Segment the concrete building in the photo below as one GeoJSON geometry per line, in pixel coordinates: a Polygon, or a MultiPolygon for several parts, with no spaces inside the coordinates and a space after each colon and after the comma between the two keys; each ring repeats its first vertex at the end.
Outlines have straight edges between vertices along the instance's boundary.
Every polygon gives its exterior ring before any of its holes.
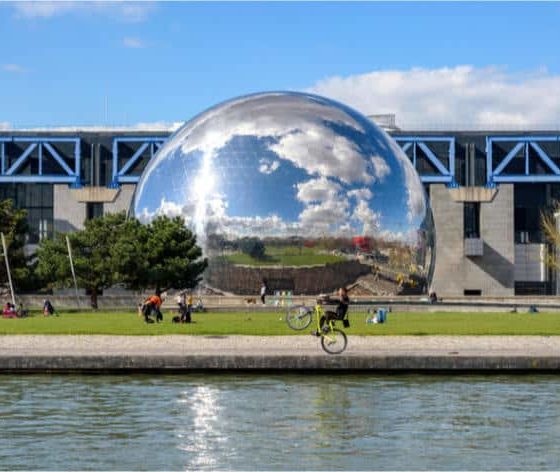
{"type": "MultiPolygon", "coordinates": [[[[380,118],[414,164],[420,175],[432,204],[437,234],[437,257],[433,285],[439,296],[486,296],[541,295],[557,293],[557,277],[542,260],[548,249],[540,229],[540,212],[552,208],[560,198],[560,131],[530,132],[432,132],[401,130],[395,126],[394,117],[386,116],[380,118]]],[[[55,230],[64,232],[82,228],[85,220],[106,213],[128,209],[136,183],[144,167],[169,135],[171,130],[138,131],[127,129],[76,129],[72,130],[0,130],[0,198],[12,198],[18,207],[27,209],[30,228],[28,242],[30,249],[42,238],[50,237],[55,230]]]]}

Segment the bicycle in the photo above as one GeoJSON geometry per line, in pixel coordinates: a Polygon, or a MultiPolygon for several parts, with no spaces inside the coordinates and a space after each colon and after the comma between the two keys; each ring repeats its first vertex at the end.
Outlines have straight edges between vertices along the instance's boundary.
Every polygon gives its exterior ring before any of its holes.
{"type": "Polygon", "coordinates": [[[300,331],[308,327],[311,323],[313,314],[315,314],[318,335],[321,337],[321,346],[323,350],[329,354],[340,354],[346,349],[347,343],[347,335],[341,330],[334,327],[335,320],[328,320],[321,330],[320,321],[321,317],[325,315],[323,308],[318,301],[313,309],[304,305],[298,305],[288,308],[286,316],[286,322],[290,328],[300,331]]]}

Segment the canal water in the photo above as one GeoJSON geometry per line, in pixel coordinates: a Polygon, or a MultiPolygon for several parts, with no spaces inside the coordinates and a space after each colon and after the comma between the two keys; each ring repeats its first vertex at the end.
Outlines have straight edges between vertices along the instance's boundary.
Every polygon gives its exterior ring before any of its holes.
{"type": "Polygon", "coordinates": [[[377,469],[404,470],[494,470],[560,469],[560,376],[476,376],[264,375],[197,375],[176,376],[50,376],[44,375],[0,376],[0,469],[99,470],[115,469],[166,470],[365,470],[377,469]]]}

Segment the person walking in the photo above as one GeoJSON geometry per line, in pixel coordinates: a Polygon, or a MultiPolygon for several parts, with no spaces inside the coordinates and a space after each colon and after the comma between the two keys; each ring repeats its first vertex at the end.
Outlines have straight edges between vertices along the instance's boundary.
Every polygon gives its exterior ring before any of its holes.
{"type": "Polygon", "coordinates": [[[265,305],[265,301],[268,289],[266,282],[264,279],[260,290],[260,297],[263,305],[264,303],[265,305]]]}

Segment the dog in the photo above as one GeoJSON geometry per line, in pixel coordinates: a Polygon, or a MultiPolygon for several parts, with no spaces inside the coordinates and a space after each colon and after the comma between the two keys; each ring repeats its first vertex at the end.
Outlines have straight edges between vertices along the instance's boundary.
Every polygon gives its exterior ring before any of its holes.
{"type": "Polygon", "coordinates": [[[245,300],[246,304],[256,304],[256,298],[248,298],[246,299],[245,300]]]}

